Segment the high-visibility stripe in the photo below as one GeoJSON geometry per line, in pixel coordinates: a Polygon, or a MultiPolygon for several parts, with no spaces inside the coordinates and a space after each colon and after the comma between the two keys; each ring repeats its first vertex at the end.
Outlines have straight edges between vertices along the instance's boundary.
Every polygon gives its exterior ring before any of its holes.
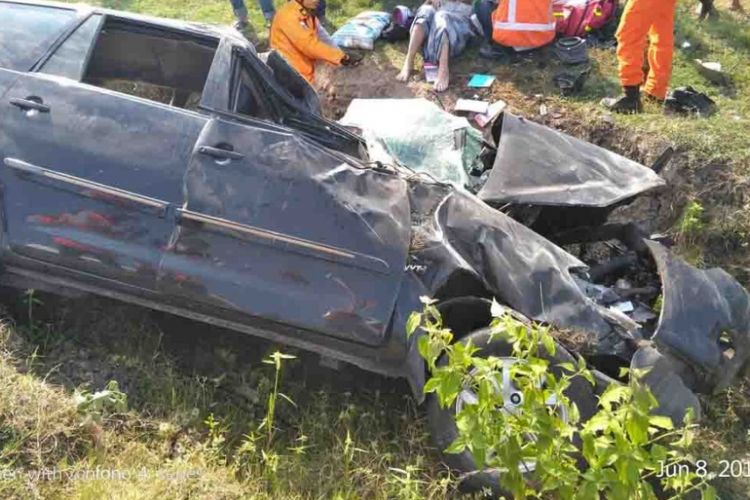
{"type": "Polygon", "coordinates": [[[536,32],[553,31],[557,28],[555,22],[543,24],[544,23],[525,23],[517,22],[517,0],[509,0],[507,18],[507,22],[500,22],[500,21],[493,23],[493,28],[501,30],[523,31],[536,32]]]}
{"type": "Polygon", "coordinates": [[[494,28],[499,30],[514,31],[528,31],[533,32],[554,31],[556,26],[555,23],[541,24],[512,22],[495,22],[493,25],[494,28]]]}

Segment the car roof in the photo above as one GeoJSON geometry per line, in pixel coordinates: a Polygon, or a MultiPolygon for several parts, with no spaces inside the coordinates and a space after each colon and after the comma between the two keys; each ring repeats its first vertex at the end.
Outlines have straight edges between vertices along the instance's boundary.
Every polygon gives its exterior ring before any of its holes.
{"type": "Polygon", "coordinates": [[[98,7],[80,3],[66,3],[50,1],[26,0],[0,0],[0,3],[10,3],[40,6],[44,6],[76,11],[83,15],[90,13],[100,13],[155,26],[202,36],[209,36],[215,38],[230,38],[239,42],[249,43],[241,34],[232,28],[223,26],[150,16],[123,11],[98,7]]]}

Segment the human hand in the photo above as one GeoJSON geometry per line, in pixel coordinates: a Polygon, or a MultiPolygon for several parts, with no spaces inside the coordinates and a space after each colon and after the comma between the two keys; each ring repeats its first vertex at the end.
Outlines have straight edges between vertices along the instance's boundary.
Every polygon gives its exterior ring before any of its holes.
{"type": "Polygon", "coordinates": [[[359,65],[362,60],[364,56],[361,52],[357,51],[348,50],[344,50],[344,56],[342,59],[341,64],[344,66],[355,66],[359,65]]]}

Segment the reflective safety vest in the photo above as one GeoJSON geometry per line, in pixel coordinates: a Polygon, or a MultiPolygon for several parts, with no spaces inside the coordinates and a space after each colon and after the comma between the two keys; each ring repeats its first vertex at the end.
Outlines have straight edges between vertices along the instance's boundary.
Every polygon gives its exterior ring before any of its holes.
{"type": "Polygon", "coordinates": [[[556,24],[553,15],[552,0],[500,0],[497,7],[492,15],[493,31],[493,40],[500,45],[511,47],[521,50],[540,47],[550,43],[556,36],[556,24]]]}

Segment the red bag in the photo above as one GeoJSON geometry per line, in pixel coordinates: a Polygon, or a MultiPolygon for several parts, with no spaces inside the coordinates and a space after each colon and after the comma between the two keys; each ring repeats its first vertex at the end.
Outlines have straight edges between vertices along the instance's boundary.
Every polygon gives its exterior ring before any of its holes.
{"type": "Polygon", "coordinates": [[[553,0],[553,10],[556,21],[556,32],[563,36],[570,37],[576,36],[584,37],[591,31],[601,28],[609,22],[617,8],[618,4],[617,0],[553,0]]]}

